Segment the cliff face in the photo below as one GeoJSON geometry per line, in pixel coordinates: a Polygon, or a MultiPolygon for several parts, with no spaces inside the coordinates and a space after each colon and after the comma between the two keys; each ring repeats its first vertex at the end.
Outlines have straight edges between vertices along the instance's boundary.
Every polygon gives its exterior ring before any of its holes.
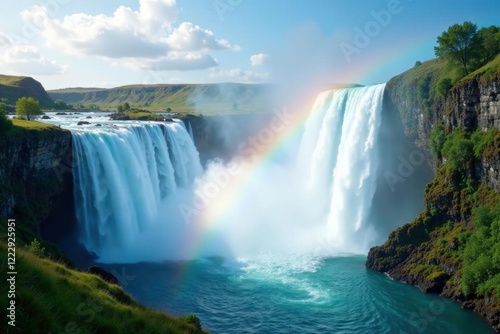
{"type": "MultiPolygon", "coordinates": [[[[471,158],[462,172],[448,172],[446,163],[433,156],[430,151],[429,140],[432,128],[441,123],[448,132],[458,129],[462,129],[469,133],[479,130],[483,132],[493,129],[500,129],[500,79],[496,78],[486,81],[479,78],[469,80],[452,89],[445,98],[436,97],[429,109],[415,102],[410,93],[401,90],[402,76],[392,79],[387,86],[387,104],[393,106],[400,115],[406,135],[414,140],[424,153],[436,173],[436,177],[426,188],[424,211],[412,222],[400,227],[391,233],[386,243],[371,249],[368,255],[366,265],[369,269],[387,273],[393,278],[418,287],[424,292],[440,294],[460,302],[464,308],[471,309],[486,319],[495,330],[500,332],[500,300],[493,294],[484,295],[464,294],[462,290],[462,277],[463,253],[470,235],[474,228],[471,222],[474,208],[482,204],[493,206],[500,201],[500,156],[498,152],[498,145],[480,158],[471,158]]],[[[409,85],[405,89],[413,89],[409,85]]]]}
{"type": "Polygon", "coordinates": [[[227,160],[239,154],[244,154],[240,152],[241,146],[246,143],[262,129],[268,126],[270,121],[274,115],[270,113],[268,114],[236,114],[220,116],[197,116],[189,115],[183,118],[186,127],[191,127],[193,133],[195,146],[197,147],[202,164],[205,165],[209,160],[217,158],[223,160],[227,160]]]}
{"type": "Polygon", "coordinates": [[[58,197],[67,199],[66,203],[72,203],[71,145],[71,133],[55,127],[49,127],[43,130],[30,130],[19,128],[14,132],[0,137],[0,216],[19,219],[18,224],[35,229],[32,231],[39,231],[39,224],[43,221],[53,212],[59,209],[55,207],[58,202],[58,197]]]}

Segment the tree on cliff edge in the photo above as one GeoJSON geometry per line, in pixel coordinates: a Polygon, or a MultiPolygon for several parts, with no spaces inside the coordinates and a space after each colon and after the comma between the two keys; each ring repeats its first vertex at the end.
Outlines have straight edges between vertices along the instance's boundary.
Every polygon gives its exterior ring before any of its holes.
{"type": "Polygon", "coordinates": [[[15,107],[17,116],[24,119],[31,120],[36,119],[37,116],[42,114],[40,106],[38,101],[31,97],[22,97],[17,100],[15,107]]]}
{"type": "Polygon", "coordinates": [[[462,25],[458,24],[454,24],[439,36],[437,40],[438,44],[434,49],[436,56],[441,58],[445,58],[454,63],[460,64],[466,75],[470,73],[470,66],[472,61],[477,57],[476,53],[478,50],[481,42],[478,37],[476,25],[466,20],[462,25]]]}

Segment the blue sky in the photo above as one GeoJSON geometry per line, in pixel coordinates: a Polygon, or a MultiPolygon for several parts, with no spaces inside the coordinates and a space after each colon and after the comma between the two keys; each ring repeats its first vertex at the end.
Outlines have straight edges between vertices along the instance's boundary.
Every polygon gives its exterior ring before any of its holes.
{"type": "Polygon", "coordinates": [[[415,61],[432,59],[437,36],[452,24],[469,20],[481,26],[500,25],[500,2],[496,0],[443,1],[427,0],[344,0],[340,1],[314,0],[176,0],[20,0],[3,5],[0,23],[0,73],[33,76],[48,89],[68,87],[111,87],[129,84],[229,82],[300,82],[304,85],[319,81],[328,82],[354,82],[364,84],[380,83],[414,65],[415,61]]]}

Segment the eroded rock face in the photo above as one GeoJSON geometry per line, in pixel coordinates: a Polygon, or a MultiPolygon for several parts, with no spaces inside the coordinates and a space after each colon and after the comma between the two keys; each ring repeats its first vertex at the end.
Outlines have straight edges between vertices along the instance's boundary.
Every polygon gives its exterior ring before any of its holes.
{"type": "MultiPolygon", "coordinates": [[[[459,275],[461,264],[450,260],[443,256],[428,256],[435,252],[429,240],[431,233],[448,221],[465,226],[470,226],[472,207],[468,204],[460,205],[462,193],[458,184],[452,189],[446,185],[452,182],[439,174],[442,184],[437,191],[428,192],[425,197],[426,211],[412,223],[403,226],[392,232],[385,244],[372,248],[368,255],[366,265],[369,269],[386,273],[393,278],[418,287],[425,292],[439,294],[461,303],[464,308],[472,310],[487,320],[494,330],[500,333],[500,301],[492,295],[486,297],[472,295],[466,296],[461,292],[459,275]],[[424,275],[416,268],[421,265],[432,267],[433,271],[429,274],[424,275]],[[434,220],[429,220],[425,217],[431,209],[437,212],[434,220]]],[[[459,128],[469,132],[480,130],[500,129],[500,78],[489,81],[470,80],[449,92],[446,98],[439,100],[434,104],[431,117],[426,120],[421,107],[409,105],[404,96],[399,95],[389,83],[386,91],[387,103],[398,111],[403,123],[405,134],[414,140],[428,158],[434,160],[434,168],[440,163],[431,155],[428,143],[431,129],[440,122],[450,131],[459,128]]],[[[465,172],[468,178],[473,179],[493,190],[500,193],[500,157],[491,152],[479,160],[465,172]]],[[[457,250],[461,246],[455,238],[446,246],[453,250],[457,250]]]]}
{"type": "Polygon", "coordinates": [[[62,130],[53,131],[27,131],[22,135],[15,135],[1,138],[0,145],[0,216],[12,217],[16,205],[21,203],[29,204],[33,201],[38,204],[32,206],[38,209],[33,211],[36,219],[43,220],[51,209],[51,197],[60,194],[64,189],[63,181],[71,171],[71,132],[62,130]]]}
{"type": "Polygon", "coordinates": [[[112,274],[101,268],[97,266],[90,266],[87,271],[88,273],[96,275],[100,277],[105,281],[111,284],[113,284],[120,285],[118,279],[112,274]]]}

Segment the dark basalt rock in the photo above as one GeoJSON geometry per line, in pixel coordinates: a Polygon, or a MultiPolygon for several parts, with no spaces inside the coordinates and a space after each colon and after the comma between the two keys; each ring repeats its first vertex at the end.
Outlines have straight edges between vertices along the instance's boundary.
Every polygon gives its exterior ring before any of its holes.
{"type": "Polygon", "coordinates": [[[92,124],[86,121],[81,121],[76,124],[79,126],[83,125],[87,125],[92,124]]]}
{"type": "Polygon", "coordinates": [[[120,285],[118,279],[112,274],[101,268],[97,266],[92,266],[88,268],[87,272],[91,274],[93,274],[100,277],[107,282],[111,284],[113,284],[120,285]]]}
{"type": "Polygon", "coordinates": [[[51,119],[49,116],[45,115],[41,117],[43,118],[41,119],[51,119]]]}

